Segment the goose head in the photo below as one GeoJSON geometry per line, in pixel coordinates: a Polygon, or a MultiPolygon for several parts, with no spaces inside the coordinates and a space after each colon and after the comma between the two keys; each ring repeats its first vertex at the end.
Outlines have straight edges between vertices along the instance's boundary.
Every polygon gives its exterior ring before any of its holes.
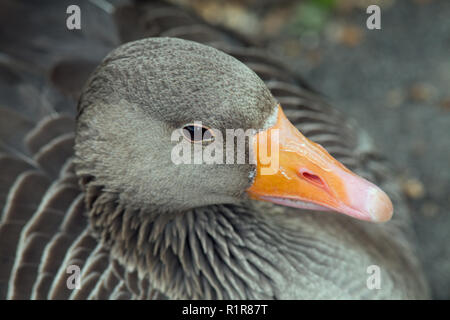
{"type": "MultiPolygon", "coordinates": [[[[194,208],[217,204],[238,204],[250,198],[298,208],[336,211],[359,219],[380,222],[389,220],[393,211],[392,202],[380,188],[353,173],[335,159],[321,146],[309,140],[287,119],[282,108],[259,77],[238,60],[216,49],[193,42],[172,38],[150,38],[123,45],[108,55],[87,82],[78,106],[76,146],[76,169],[79,176],[88,177],[92,183],[102,187],[103,192],[115,193],[124,205],[137,208],[146,208],[162,212],[181,212],[194,208]],[[245,163],[208,163],[194,161],[196,152],[202,153],[222,136],[223,155],[227,155],[227,129],[239,129],[250,133],[244,148],[245,163]],[[190,164],[174,162],[175,149],[187,146],[192,152],[189,156],[190,164]],[[275,145],[276,167],[272,169],[260,151],[270,149],[275,145]]],[[[231,153],[237,160],[239,149],[234,148],[231,153]]]]}

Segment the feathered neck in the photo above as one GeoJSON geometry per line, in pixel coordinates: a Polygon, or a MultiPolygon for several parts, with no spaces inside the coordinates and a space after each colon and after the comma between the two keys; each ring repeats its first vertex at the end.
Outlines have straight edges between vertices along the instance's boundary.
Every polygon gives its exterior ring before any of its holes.
{"type": "Polygon", "coordinates": [[[290,279],[288,273],[301,266],[298,244],[295,240],[299,236],[275,224],[261,219],[250,201],[241,206],[231,205],[214,205],[177,213],[158,210],[131,208],[123,204],[118,195],[102,191],[102,188],[86,185],[86,199],[91,227],[96,235],[111,251],[112,256],[129,271],[137,270],[140,278],[146,277],[154,288],[171,298],[187,299],[272,299],[277,297],[277,280],[282,279],[290,279]]]}

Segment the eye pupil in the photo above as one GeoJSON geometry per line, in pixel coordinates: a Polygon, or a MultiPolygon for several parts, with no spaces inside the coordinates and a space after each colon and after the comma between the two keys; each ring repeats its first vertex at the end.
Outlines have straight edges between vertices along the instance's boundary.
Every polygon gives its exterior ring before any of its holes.
{"type": "Polygon", "coordinates": [[[213,136],[211,132],[208,128],[198,125],[188,125],[183,128],[183,132],[187,139],[194,142],[209,141],[213,140],[213,136]]]}

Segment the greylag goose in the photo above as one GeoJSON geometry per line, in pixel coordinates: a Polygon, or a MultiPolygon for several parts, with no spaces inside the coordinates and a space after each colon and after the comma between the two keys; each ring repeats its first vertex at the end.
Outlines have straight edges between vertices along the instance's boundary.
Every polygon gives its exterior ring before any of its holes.
{"type": "MultiPolygon", "coordinates": [[[[155,2],[114,8],[89,6],[100,22],[118,26],[118,35],[88,33],[67,46],[93,49],[77,54],[54,45],[64,42],[53,31],[31,44],[11,42],[5,47],[1,62],[2,98],[0,138],[1,142],[0,299],[266,299],[427,298],[428,292],[414,249],[407,211],[397,187],[390,179],[390,172],[364,132],[325,102],[298,77],[245,39],[210,25],[176,7],[155,2]],[[267,176],[261,173],[262,159],[258,158],[256,164],[222,164],[176,165],[171,159],[172,131],[185,127],[186,141],[195,139],[195,129],[261,129],[248,140],[260,148],[267,146],[260,135],[278,129],[280,140],[280,170],[267,176]],[[68,288],[68,266],[80,267],[80,289],[68,288]],[[370,266],[379,267],[381,283],[375,290],[368,285],[370,266]],[[126,42],[106,56],[81,88],[98,57],[119,43],[126,42]],[[389,220],[392,214],[392,203],[382,189],[387,192],[394,205],[395,214],[389,223],[372,223],[389,220]],[[42,48],[55,47],[54,56],[42,48]],[[77,112],[70,109],[79,97],[77,112]],[[191,125],[201,120],[203,127],[191,125]]],[[[7,1],[11,18],[30,9],[7,1]]],[[[201,141],[200,148],[205,148],[208,141],[201,141]]],[[[0,40],[9,39],[7,30],[0,40]]]]}

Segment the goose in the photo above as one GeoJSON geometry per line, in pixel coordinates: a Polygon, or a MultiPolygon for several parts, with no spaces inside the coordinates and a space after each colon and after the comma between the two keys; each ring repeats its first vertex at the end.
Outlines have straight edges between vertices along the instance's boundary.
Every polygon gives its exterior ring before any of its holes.
{"type": "Polygon", "coordinates": [[[56,63],[49,58],[36,67],[27,62],[28,57],[15,58],[7,49],[2,58],[2,85],[6,88],[1,109],[1,142],[0,299],[428,299],[428,288],[414,250],[414,235],[409,222],[408,211],[390,170],[364,131],[329,105],[297,76],[280,63],[238,36],[203,23],[200,19],[172,5],[157,2],[150,4],[132,4],[116,8],[113,15],[101,7],[117,25],[123,44],[110,52],[92,72],[92,61],[77,59],[56,63]],[[262,137],[279,135],[279,169],[274,173],[262,175],[263,159],[245,149],[246,157],[256,161],[242,164],[175,164],[171,156],[177,142],[199,147],[203,151],[219,133],[227,129],[256,129],[248,138],[248,144],[262,150],[275,141],[262,137]],[[68,270],[74,266],[80,269],[80,287],[75,289],[68,286],[68,270]],[[371,270],[377,270],[380,284],[374,288],[370,286],[371,270]],[[53,65],[50,80],[40,74],[46,63],[53,65]],[[62,105],[78,98],[76,113],[62,105]],[[172,141],[172,133],[181,129],[181,141],[172,141]],[[43,82],[45,96],[38,89],[43,82]]]}

